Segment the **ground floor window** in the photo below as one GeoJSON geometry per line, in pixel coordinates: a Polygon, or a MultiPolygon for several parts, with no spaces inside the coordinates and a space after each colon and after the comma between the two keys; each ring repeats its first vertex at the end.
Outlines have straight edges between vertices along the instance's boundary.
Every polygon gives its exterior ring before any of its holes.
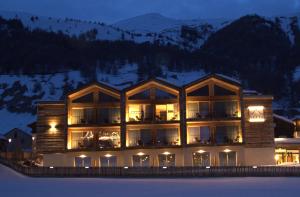
{"type": "Polygon", "coordinates": [[[91,157],[83,156],[77,156],[79,157],[75,157],[75,167],[90,167],[91,165],[91,157]]]}
{"type": "Polygon", "coordinates": [[[277,165],[284,164],[299,164],[299,150],[288,150],[279,148],[275,150],[275,157],[276,163],[277,165]]]}
{"type": "Polygon", "coordinates": [[[225,152],[220,152],[219,155],[219,160],[220,166],[236,166],[237,156],[236,152],[234,151],[223,151],[225,152]]]}
{"type": "Polygon", "coordinates": [[[100,156],[100,166],[103,167],[116,167],[117,165],[117,157],[115,156],[113,156],[109,154],[102,156],[100,156]]]}
{"type": "Polygon", "coordinates": [[[211,153],[207,152],[200,151],[198,152],[193,153],[193,166],[210,166],[210,154],[211,153]]]}
{"type": "Polygon", "coordinates": [[[133,155],[132,160],[133,163],[133,167],[149,167],[150,165],[150,156],[148,155],[140,154],[138,155],[133,155]]]}
{"type": "Polygon", "coordinates": [[[166,152],[162,154],[160,154],[158,155],[159,165],[159,166],[163,167],[161,166],[175,166],[175,154],[171,154],[167,152],[166,152]]]}

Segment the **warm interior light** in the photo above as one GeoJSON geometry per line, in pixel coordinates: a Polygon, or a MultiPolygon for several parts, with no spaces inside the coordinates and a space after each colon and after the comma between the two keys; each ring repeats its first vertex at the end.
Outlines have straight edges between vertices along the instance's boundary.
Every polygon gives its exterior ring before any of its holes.
{"type": "Polygon", "coordinates": [[[107,155],[103,155],[108,158],[112,157],[112,155],[110,154],[105,154],[107,155]]]}
{"type": "Polygon", "coordinates": [[[198,150],[200,151],[196,151],[201,154],[205,152],[204,150],[198,150]]]}
{"type": "Polygon", "coordinates": [[[263,122],[265,121],[264,114],[264,106],[248,106],[249,114],[249,122],[263,122]]]}
{"type": "Polygon", "coordinates": [[[83,158],[87,157],[85,156],[87,155],[81,155],[78,157],[83,158]]]}
{"type": "Polygon", "coordinates": [[[275,155],[274,158],[277,162],[279,159],[279,155],[275,155]]]}
{"type": "Polygon", "coordinates": [[[229,149],[225,149],[224,152],[227,153],[231,152],[231,150],[229,149]]]}
{"type": "Polygon", "coordinates": [[[137,153],[138,156],[143,156],[145,154],[142,152],[137,153]]]}
{"type": "Polygon", "coordinates": [[[172,154],[169,152],[165,152],[162,154],[167,155],[172,154]]]}

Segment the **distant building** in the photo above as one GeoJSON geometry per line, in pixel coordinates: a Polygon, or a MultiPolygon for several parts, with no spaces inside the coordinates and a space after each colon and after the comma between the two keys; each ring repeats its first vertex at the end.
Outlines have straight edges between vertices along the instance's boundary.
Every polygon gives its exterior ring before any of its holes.
{"type": "Polygon", "coordinates": [[[120,91],[102,83],[95,83],[87,85],[68,94],[65,101],[44,101],[37,104],[36,139],[36,153],[43,156],[44,166],[227,166],[250,165],[275,165],[275,158],[274,127],[272,105],[273,96],[244,92],[241,85],[238,81],[222,75],[209,75],[186,85],[181,88],[160,79],[153,79],[141,82],[133,86],[120,91]]]}
{"type": "Polygon", "coordinates": [[[31,135],[25,132],[20,129],[16,128],[13,129],[9,131],[5,134],[4,135],[7,140],[7,142],[6,149],[8,157],[12,159],[21,159],[30,157],[31,153],[32,145],[32,139],[31,135]]]}
{"type": "MultiPolygon", "coordinates": [[[[4,136],[0,134],[0,153],[6,152],[6,146],[7,140],[4,136]]],[[[2,157],[2,154],[1,155],[2,157]]]]}

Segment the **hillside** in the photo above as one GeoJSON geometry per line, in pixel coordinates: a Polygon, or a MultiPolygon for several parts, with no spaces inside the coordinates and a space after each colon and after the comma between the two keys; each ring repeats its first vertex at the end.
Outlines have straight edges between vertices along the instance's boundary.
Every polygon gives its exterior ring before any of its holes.
{"type": "MultiPolygon", "coordinates": [[[[275,96],[274,107],[277,113],[290,117],[300,114],[300,80],[299,76],[300,58],[300,34],[298,17],[288,17],[266,18],[254,15],[246,16],[214,26],[210,24],[192,24],[177,26],[162,24],[160,33],[151,33],[152,38],[162,34],[173,40],[173,44],[162,43],[158,40],[151,42],[140,42],[136,40],[117,39],[122,33],[128,31],[128,35],[138,34],[109,25],[73,20],[74,19],[59,20],[46,17],[38,17],[26,14],[18,16],[6,15],[6,19],[0,18],[0,114],[3,120],[0,124],[1,134],[14,127],[19,127],[25,129],[27,124],[34,120],[36,109],[35,102],[39,100],[57,100],[63,98],[64,93],[79,86],[84,83],[97,80],[107,83],[121,89],[142,80],[153,77],[160,77],[178,85],[183,85],[208,73],[221,73],[240,80],[245,89],[253,89],[265,94],[271,94],[275,96]],[[115,37],[99,34],[95,27],[104,32],[112,32],[115,37]]],[[[140,38],[149,33],[140,34],[140,38]]]]}

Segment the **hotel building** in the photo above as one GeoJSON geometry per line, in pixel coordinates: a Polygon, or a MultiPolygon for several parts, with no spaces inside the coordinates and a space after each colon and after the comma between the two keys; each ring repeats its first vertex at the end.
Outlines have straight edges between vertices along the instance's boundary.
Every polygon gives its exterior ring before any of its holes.
{"type": "Polygon", "coordinates": [[[240,83],[223,75],[209,75],[186,85],[182,87],[178,87],[163,80],[153,79],[141,82],[120,91],[103,83],[92,83],[69,93],[64,101],[43,101],[38,103],[36,129],[34,146],[35,154],[43,157],[43,166],[90,166],[94,167],[121,166],[233,166],[260,165],[274,165],[276,162],[275,157],[274,128],[272,106],[272,96],[253,94],[244,91],[240,83]]]}

